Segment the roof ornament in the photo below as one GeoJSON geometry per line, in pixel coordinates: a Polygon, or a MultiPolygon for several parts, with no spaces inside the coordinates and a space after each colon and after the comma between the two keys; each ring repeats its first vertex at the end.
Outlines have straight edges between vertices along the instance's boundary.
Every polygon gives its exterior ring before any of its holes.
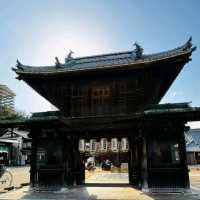
{"type": "Polygon", "coordinates": [[[55,57],[55,63],[56,67],[61,67],[60,61],[59,61],[58,57],[55,57]]]}
{"type": "Polygon", "coordinates": [[[72,55],[73,54],[75,53],[70,49],[68,55],[67,54],[67,59],[72,59],[73,58],[72,55]]]}
{"type": "Polygon", "coordinates": [[[74,54],[74,52],[70,49],[68,54],[66,58],[65,59],[65,64],[67,64],[71,63],[71,62],[73,59],[72,54],[74,54]]]}
{"type": "Polygon", "coordinates": [[[191,36],[185,44],[183,50],[187,50],[185,51],[189,50],[193,51],[192,52],[196,50],[197,47],[195,45],[194,48],[192,42],[192,38],[191,36]]]}
{"type": "Polygon", "coordinates": [[[21,70],[23,70],[23,67],[21,66],[23,66],[21,62],[17,59],[16,63],[17,61],[16,67],[21,70]]]}
{"type": "Polygon", "coordinates": [[[133,44],[135,46],[135,50],[134,48],[133,52],[135,55],[135,59],[139,59],[142,58],[143,52],[144,49],[136,42],[133,44]]]}

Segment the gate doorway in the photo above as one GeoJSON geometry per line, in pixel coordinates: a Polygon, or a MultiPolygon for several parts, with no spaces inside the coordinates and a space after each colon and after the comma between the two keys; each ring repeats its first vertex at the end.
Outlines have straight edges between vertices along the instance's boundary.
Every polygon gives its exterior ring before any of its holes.
{"type": "Polygon", "coordinates": [[[129,149],[129,143],[127,138],[114,138],[110,139],[104,138],[99,139],[93,139],[87,140],[81,139],[79,142],[79,150],[83,155],[83,160],[85,168],[85,184],[129,184],[129,154],[130,156],[129,149]]]}

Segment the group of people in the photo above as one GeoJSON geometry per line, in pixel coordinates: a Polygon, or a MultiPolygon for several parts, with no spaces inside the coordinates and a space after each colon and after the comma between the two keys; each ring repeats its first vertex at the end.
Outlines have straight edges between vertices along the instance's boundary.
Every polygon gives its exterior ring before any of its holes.
{"type": "MultiPolygon", "coordinates": [[[[91,170],[95,170],[95,164],[94,160],[89,158],[85,164],[85,168],[90,171],[91,170]]],[[[112,165],[111,161],[107,159],[108,160],[104,160],[103,163],[102,161],[100,165],[102,170],[110,170],[111,169],[111,165],[112,165]]]]}
{"type": "Polygon", "coordinates": [[[111,170],[111,164],[112,164],[110,160],[106,159],[108,160],[102,162],[101,165],[102,170],[111,170]]]}

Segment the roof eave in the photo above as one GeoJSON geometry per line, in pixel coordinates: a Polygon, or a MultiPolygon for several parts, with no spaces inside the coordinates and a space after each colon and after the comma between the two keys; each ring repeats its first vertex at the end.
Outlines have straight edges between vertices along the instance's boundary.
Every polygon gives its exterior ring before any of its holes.
{"type": "Polygon", "coordinates": [[[29,66],[22,65],[23,69],[21,68],[13,68],[14,71],[20,76],[16,77],[21,80],[21,75],[38,75],[38,74],[46,76],[52,75],[67,74],[77,73],[97,71],[104,69],[104,70],[121,69],[127,69],[127,67],[131,67],[131,69],[138,69],[145,68],[153,64],[163,62],[168,62],[172,61],[176,58],[180,57],[181,58],[180,60],[185,63],[189,62],[191,60],[190,56],[191,56],[193,50],[191,49],[186,52],[183,52],[179,54],[168,57],[152,60],[139,60],[132,63],[124,64],[111,65],[107,65],[100,67],[89,68],[79,69],[72,69],[72,70],[64,68],[60,68],[58,69],[54,66],[52,66],[52,71],[44,72],[46,71],[40,71],[34,72],[28,71],[29,66]],[[56,68],[56,72],[55,70],[56,68]]]}

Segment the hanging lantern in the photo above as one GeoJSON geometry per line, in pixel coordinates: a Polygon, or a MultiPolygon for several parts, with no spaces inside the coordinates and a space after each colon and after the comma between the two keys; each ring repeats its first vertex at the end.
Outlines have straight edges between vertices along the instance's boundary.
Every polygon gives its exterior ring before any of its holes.
{"type": "Polygon", "coordinates": [[[121,151],[124,152],[128,152],[129,148],[129,145],[128,138],[122,138],[121,141],[121,151]]]}
{"type": "Polygon", "coordinates": [[[97,144],[95,139],[91,139],[90,142],[90,153],[95,153],[97,149],[97,144]]]}
{"type": "Polygon", "coordinates": [[[100,151],[103,152],[107,152],[108,147],[108,143],[106,138],[102,138],[100,141],[100,151]]]}
{"type": "Polygon", "coordinates": [[[80,139],[79,142],[79,152],[83,152],[81,153],[85,152],[85,139],[80,139]]]}
{"type": "Polygon", "coordinates": [[[114,152],[118,152],[119,150],[118,145],[119,147],[118,143],[118,139],[116,138],[112,138],[111,141],[111,150],[114,152]]]}

